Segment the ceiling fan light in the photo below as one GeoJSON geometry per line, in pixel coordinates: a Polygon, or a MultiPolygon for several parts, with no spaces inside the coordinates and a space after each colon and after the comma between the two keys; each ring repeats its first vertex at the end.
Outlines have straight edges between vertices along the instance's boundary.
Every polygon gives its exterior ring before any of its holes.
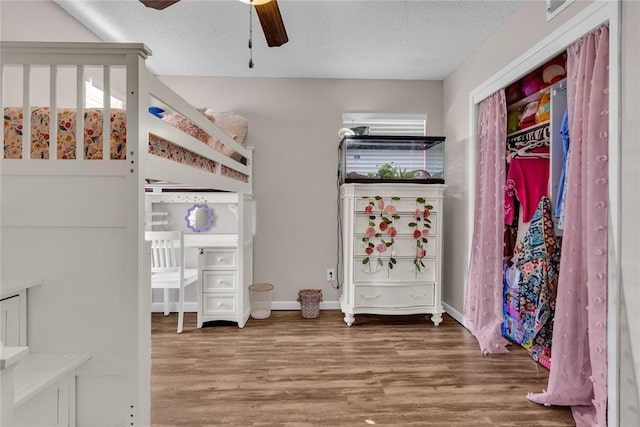
{"type": "Polygon", "coordinates": [[[238,0],[246,4],[261,5],[268,3],[273,0],[252,0],[254,1],[248,0],[238,0]]]}

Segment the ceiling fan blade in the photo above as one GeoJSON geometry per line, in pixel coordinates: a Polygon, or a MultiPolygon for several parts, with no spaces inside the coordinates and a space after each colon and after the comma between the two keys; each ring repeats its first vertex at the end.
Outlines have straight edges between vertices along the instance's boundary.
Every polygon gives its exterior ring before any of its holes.
{"type": "Polygon", "coordinates": [[[140,0],[141,4],[142,3],[147,7],[159,10],[162,10],[176,3],[181,0],[140,0]]]}
{"type": "Polygon", "coordinates": [[[254,5],[259,18],[267,43],[269,47],[275,47],[280,46],[288,42],[288,38],[278,5],[276,0],[271,1],[261,5],[254,5]]]}

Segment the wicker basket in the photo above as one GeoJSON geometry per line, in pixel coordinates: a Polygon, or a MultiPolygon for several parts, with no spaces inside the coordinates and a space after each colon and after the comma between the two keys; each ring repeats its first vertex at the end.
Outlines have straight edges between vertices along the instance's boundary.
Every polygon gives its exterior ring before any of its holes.
{"type": "Polygon", "coordinates": [[[301,314],[303,318],[317,318],[319,315],[319,304],[322,300],[322,291],[318,289],[303,289],[299,291],[297,301],[301,302],[300,303],[301,309],[301,314]]]}

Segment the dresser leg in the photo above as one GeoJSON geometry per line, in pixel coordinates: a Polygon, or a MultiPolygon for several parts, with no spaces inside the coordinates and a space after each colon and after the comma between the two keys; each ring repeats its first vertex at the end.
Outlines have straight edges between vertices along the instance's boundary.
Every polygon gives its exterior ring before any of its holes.
{"type": "Polygon", "coordinates": [[[344,320],[344,322],[348,325],[346,326],[350,326],[354,323],[355,319],[354,315],[349,313],[345,313],[344,320]]]}
{"type": "Polygon", "coordinates": [[[431,316],[431,319],[435,326],[438,326],[442,321],[442,314],[440,313],[436,313],[431,316]]]}

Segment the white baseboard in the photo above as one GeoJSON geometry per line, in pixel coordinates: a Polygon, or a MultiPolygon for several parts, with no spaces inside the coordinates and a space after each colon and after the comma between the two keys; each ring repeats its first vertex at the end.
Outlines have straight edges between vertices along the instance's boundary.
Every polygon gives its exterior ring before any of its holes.
{"type": "Polygon", "coordinates": [[[445,302],[443,302],[443,307],[447,314],[463,326],[468,329],[464,318],[463,314],[461,313],[445,302]]]}
{"type": "MultiPolygon", "coordinates": [[[[271,306],[272,310],[300,310],[300,303],[296,301],[273,301],[271,306]]],[[[340,309],[339,301],[326,301],[320,303],[319,310],[331,310],[340,309]]],[[[197,312],[197,302],[184,302],[184,312],[197,312]]],[[[151,309],[152,312],[164,312],[164,304],[161,302],[153,302],[151,309]]],[[[171,312],[177,312],[177,303],[172,301],[169,305],[171,312]]]]}
{"type": "MultiPolygon", "coordinates": [[[[197,312],[197,302],[184,302],[184,312],[197,312]]],[[[164,303],[160,302],[153,302],[151,308],[151,312],[164,312],[164,303]]],[[[170,312],[177,312],[178,304],[177,302],[170,302],[169,305],[170,312]]]]}
{"type": "MultiPolygon", "coordinates": [[[[272,310],[300,310],[300,303],[296,301],[273,301],[272,304],[272,310]]],[[[319,306],[320,310],[331,310],[340,309],[339,301],[325,301],[320,303],[319,306]]]]}

